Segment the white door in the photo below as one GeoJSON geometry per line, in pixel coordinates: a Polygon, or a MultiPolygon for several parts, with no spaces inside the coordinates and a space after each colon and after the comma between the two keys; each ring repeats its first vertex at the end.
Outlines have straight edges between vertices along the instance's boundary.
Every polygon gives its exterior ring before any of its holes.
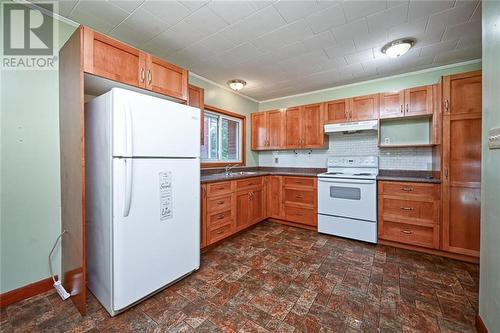
{"type": "Polygon", "coordinates": [[[377,216],[376,205],[376,181],[366,179],[346,179],[324,178],[319,178],[318,183],[318,213],[326,215],[337,216],[370,221],[376,221],[377,216]]]}
{"type": "Polygon", "coordinates": [[[120,157],[200,157],[200,110],[195,108],[152,96],[117,88],[112,90],[113,110],[113,156],[120,157]]]}
{"type": "Polygon", "coordinates": [[[200,263],[199,159],[113,158],[113,310],[118,311],[184,275],[198,268],[200,263]]]}

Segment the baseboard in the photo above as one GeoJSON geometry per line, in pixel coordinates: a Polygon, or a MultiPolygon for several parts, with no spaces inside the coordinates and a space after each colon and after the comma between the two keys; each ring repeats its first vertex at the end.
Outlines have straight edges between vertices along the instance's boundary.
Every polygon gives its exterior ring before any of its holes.
{"type": "Polygon", "coordinates": [[[294,222],[283,220],[271,218],[269,218],[268,221],[272,222],[286,225],[299,228],[310,230],[317,231],[317,226],[308,225],[294,222]]]}
{"type": "Polygon", "coordinates": [[[476,326],[478,333],[489,333],[487,328],[481,318],[479,314],[477,314],[476,317],[476,326]]]}
{"type": "Polygon", "coordinates": [[[2,294],[0,294],[0,308],[2,308],[17,302],[31,297],[50,290],[53,286],[53,281],[51,277],[27,285],[10,291],[2,294]]]}
{"type": "Polygon", "coordinates": [[[385,245],[414,251],[419,252],[445,257],[452,259],[468,262],[470,263],[479,264],[479,258],[444,251],[440,250],[427,248],[411,245],[385,240],[379,239],[377,243],[381,245],[385,245]]]}

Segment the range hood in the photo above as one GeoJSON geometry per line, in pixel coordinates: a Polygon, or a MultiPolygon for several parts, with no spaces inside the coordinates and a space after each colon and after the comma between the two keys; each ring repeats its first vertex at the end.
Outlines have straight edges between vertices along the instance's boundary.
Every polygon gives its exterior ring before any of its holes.
{"type": "Polygon", "coordinates": [[[346,123],[334,124],[330,124],[324,125],[324,129],[326,134],[341,132],[347,132],[370,131],[378,131],[378,120],[369,120],[371,121],[350,122],[346,123]]]}

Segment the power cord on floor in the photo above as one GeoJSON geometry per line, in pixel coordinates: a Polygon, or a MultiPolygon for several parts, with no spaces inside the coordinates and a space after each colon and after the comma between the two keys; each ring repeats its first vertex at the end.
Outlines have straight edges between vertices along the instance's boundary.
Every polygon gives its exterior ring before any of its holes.
{"type": "Polygon", "coordinates": [[[49,262],[49,269],[54,283],[53,285],[56,290],[61,298],[64,300],[69,299],[70,295],[65,289],[61,283],[61,281],[57,280],[52,267],[52,262],[51,258],[54,251],[59,241],[66,232],[66,230],[63,230],[63,231],[57,238],[49,254],[48,260],[49,262]]]}

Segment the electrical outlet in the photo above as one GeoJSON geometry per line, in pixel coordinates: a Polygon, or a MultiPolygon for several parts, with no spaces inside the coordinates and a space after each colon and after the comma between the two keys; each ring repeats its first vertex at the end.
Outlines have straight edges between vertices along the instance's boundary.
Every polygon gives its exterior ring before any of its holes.
{"type": "Polygon", "coordinates": [[[388,137],[384,138],[384,144],[388,145],[389,143],[390,145],[390,139],[391,138],[388,137]]]}
{"type": "Polygon", "coordinates": [[[500,149],[500,127],[496,128],[494,128],[489,130],[488,135],[488,141],[489,149],[500,149]]]}
{"type": "Polygon", "coordinates": [[[279,163],[279,158],[278,157],[274,157],[274,163],[277,164],[279,163]]]}

